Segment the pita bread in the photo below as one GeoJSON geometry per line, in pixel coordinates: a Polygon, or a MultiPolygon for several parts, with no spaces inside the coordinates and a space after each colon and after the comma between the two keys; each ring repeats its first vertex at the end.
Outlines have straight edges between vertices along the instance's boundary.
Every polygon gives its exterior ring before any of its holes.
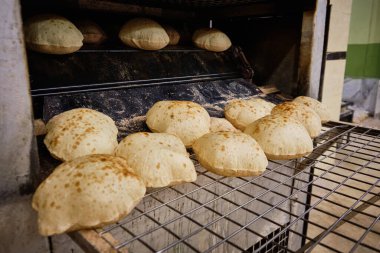
{"type": "Polygon", "coordinates": [[[125,159],[127,163],[133,170],[144,182],[147,187],[163,187],[184,182],[192,182],[196,180],[197,176],[194,166],[185,147],[179,138],[173,135],[165,133],[154,133],[140,132],[128,136],[121,141],[116,150],[115,154],[125,159]]]}
{"type": "Polygon", "coordinates": [[[26,47],[32,50],[43,53],[52,54],[67,54],[72,53],[78,50],[82,47],[83,35],[75,26],[75,25],[65,18],[57,15],[51,15],[47,14],[33,17],[26,22],[24,26],[24,35],[26,47]]]}
{"type": "Polygon", "coordinates": [[[318,114],[312,109],[302,104],[293,102],[285,102],[275,106],[272,110],[272,114],[281,114],[287,116],[292,117],[299,121],[305,127],[309,134],[311,138],[315,138],[320,134],[322,126],[320,118],[318,114]]]}
{"type": "Polygon", "coordinates": [[[35,136],[44,135],[46,134],[46,126],[44,122],[43,123],[42,119],[36,119],[36,121],[35,119],[33,123],[34,129],[34,134],[35,136]]]}
{"type": "Polygon", "coordinates": [[[53,172],[37,189],[33,197],[32,204],[33,208],[38,212],[38,221],[40,234],[46,236],[77,230],[99,227],[118,221],[128,215],[143,197],[146,190],[142,180],[137,177],[131,170],[124,159],[108,155],[88,155],[62,164],[56,168],[53,172]]]}
{"type": "Polygon", "coordinates": [[[196,154],[198,160],[203,167],[216,174],[224,176],[256,176],[261,174],[266,168],[268,164],[268,161],[263,151],[257,142],[247,134],[232,132],[217,132],[215,133],[209,133],[196,140],[193,146],[194,153],[196,154]]]}
{"type": "Polygon", "coordinates": [[[331,120],[331,116],[327,107],[317,100],[314,99],[309,97],[303,96],[299,96],[292,101],[294,102],[303,104],[309,107],[315,111],[319,116],[323,124],[331,120]]]}
{"type": "Polygon", "coordinates": [[[210,133],[211,132],[229,131],[234,132],[241,132],[233,126],[229,121],[224,118],[221,118],[211,117],[210,133]]]}
{"type": "Polygon", "coordinates": [[[178,44],[180,39],[180,35],[177,30],[176,30],[172,27],[168,25],[163,25],[163,27],[168,35],[169,37],[169,45],[176,45],[178,44]]]}
{"type": "Polygon", "coordinates": [[[278,113],[273,115],[268,115],[248,125],[244,132],[248,134],[256,140],[262,148],[269,159],[280,160],[299,158],[312,152],[313,148],[313,143],[307,131],[301,123],[288,116],[279,115],[278,113]]]}
{"type": "Polygon", "coordinates": [[[131,20],[124,24],[119,33],[119,37],[123,43],[129,46],[136,48],[147,50],[158,50],[163,48],[169,44],[169,37],[162,26],[158,23],[150,19],[144,18],[136,18],[131,20]]]}
{"type": "Polygon", "coordinates": [[[84,40],[83,38],[83,43],[88,44],[99,44],[106,40],[107,37],[105,33],[101,27],[94,22],[89,20],[82,20],[76,23],[78,28],[81,32],[83,34],[84,40]]]}
{"type": "Polygon", "coordinates": [[[271,113],[271,111],[275,104],[266,101],[260,98],[252,98],[254,99],[242,100],[243,99],[229,101],[224,109],[225,116],[227,120],[231,122],[235,127],[243,131],[247,125],[255,121],[260,118],[265,116],[271,113]]]}
{"type": "Polygon", "coordinates": [[[231,42],[229,38],[226,34],[219,30],[214,28],[202,28],[195,31],[192,38],[193,43],[198,47],[204,49],[215,52],[221,52],[226,50],[230,48],[231,46],[231,42]]]}
{"type": "Polygon", "coordinates": [[[112,154],[118,144],[117,139],[118,130],[113,120],[105,114],[90,109],[82,108],[79,108],[67,111],[53,117],[46,125],[47,134],[45,137],[44,142],[49,151],[54,157],[63,161],[68,161],[78,157],[93,154],[112,154]]]}
{"type": "Polygon", "coordinates": [[[173,134],[180,138],[186,147],[191,147],[194,141],[210,131],[210,117],[207,111],[203,107],[196,103],[189,101],[159,101],[152,106],[147,113],[147,118],[146,123],[152,132],[156,132],[173,134]]]}

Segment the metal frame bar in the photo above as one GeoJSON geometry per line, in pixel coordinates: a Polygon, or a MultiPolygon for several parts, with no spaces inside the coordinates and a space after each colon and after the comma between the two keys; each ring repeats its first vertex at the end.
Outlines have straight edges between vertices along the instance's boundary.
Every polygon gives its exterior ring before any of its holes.
{"type": "Polygon", "coordinates": [[[191,83],[189,82],[212,81],[239,78],[242,76],[238,73],[234,72],[227,73],[223,73],[203,75],[193,76],[175,77],[155,79],[139,80],[125,81],[107,82],[65,86],[49,88],[37,89],[31,89],[31,97],[39,97],[55,95],[71,94],[76,93],[93,91],[96,87],[96,91],[100,91],[120,89],[142,87],[161,85],[191,83]]]}

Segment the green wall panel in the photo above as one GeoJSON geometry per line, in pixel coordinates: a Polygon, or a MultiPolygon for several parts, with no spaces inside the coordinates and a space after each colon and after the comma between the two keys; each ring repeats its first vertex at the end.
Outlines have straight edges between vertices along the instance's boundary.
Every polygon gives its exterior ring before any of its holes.
{"type": "Polygon", "coordinates": [[[380,78],[380,42],[375,44],[356,44],[348,45],[347,57],[346,70],[345,75],[350,77],[361,78],[380,78]]]}
{"type": "Polygon", "coordinates": [[[345,75],[349,77],[360,78],[380,78],[380,0],[353,0],[352,5],[352,9],[350,25],[349,43],[347,51],[347,58],[345,75]]]}
{"type": "Polygon", "coordinates": [[[380,43],[380,0],[353,0],[352,5],[351,20],[350,25],[349,44],[359,44],[376,43],[380,43]]]}

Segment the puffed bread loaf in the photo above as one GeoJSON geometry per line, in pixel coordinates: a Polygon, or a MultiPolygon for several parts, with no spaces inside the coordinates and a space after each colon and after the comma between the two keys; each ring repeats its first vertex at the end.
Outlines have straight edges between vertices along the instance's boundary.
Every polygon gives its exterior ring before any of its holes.
{"type": "Polygon", "coordinates": [[[272,110],[271,114],[279,114],[291,117],[293,117],[300,122],[301,122],[308,132],[311,138],[315,138],[320,134],[322,126],[321,124],[321,120],[318,114],[312,109],[308,107],[303,104],[292,102],[285,102],[275,106],[272,110]]]}
{"type": "Polygon", "coordinates": [[[234,127],[227,119],[223,118],[221,118],[211,117],[210,133],[211,132],[229,131],[235,132],[239,132],[239,130],[234,127]]]}
{"type": "Polygon", "coordinates": [[[179,138],[171,134],[163,133],[155,133],[139,132],[128,136],[121,141],[116,150],[115,155],[123,157],[136,174],[142,179],[147,187],[162,187],[185,182],[191,182],[195,181],[197,176],[194,166],[184,145],[179,138]]]}
{"type": "Polygon", "coordinates": [[[173,134],[180,138],[186,147],[191,147],[194,141],[210,131],[210,117],[207,111],[203,107],[196,103],[189,101],[159,101],[152,106],[146,114],[147,118],[146,123],[151,131],[161,133],[168,133],[173,134]]]}
{"type": "Polygon", "coordinates": [[[231,42],[229,38],[226,34],[219,30],[214,28],[202,28],[195,31],[192,37],[192,40],[195,45],[200,48],[215,52],[221,52],[226,50],[231,47],[231,42]]]}
{"type": "Polygon", "coordinates": [[[235,132],[217,132],[215,133],[209,133],[196,140],[193,146],[193,149],[196,156],[201,165],[208,170],[216,174],[224,176],[256,176],[261,174],[266,168],[268,164],[268,161],[263,151],[257,142],[247,134],[235,132]]]}
{"type": "Polygon", "coordinates": [[[311,108],[312,109],[320,116],[322,123],[329,122],[327,121],[331,120],[331,116],[329,111],[327,107],[317,100],[314,99],[309,97],[304,96],[300,96],[296,98],[293,101],[297,103],[301,103],[311,108]]]}
{"type": "Polygon", "coordinates": [[[57,15],[46,14],[32,17],[24,24],[24,35],[26,47],[32,50],[43,53],[52,54],[67,54],[72,53],[78,50],[82,47],[83,35],[77,28],[75,25],[65,18],[57,15]]]}
{"type": "Polygon", "coordinates": [[[276,114],[274,115],[268,115],[254,122],[247,126],[244,132],[248,134],[256,140],[262,148],[269,159],[280,160],[299,158],[312,152],[313,148],[313,143],[305,127],[299,122],[293,118],[276,114]]]}
{"type": "Polygon", "coordinates": [[[228,102],[224,109],[225,116],[227,120],[231,122],[235,127],[243,131],[246,126],[258,119],[265,116],[270,114],[272,109],[276,105],[266,101],[260,98],[254,98],[252,99],[248,99],[246,100],[242,99],[238,99],[228,102]]]}
{"type": "Polygon", "coordinates": [[[49,151],[54,157],[63,161],[68,161],[78,157],[93,154],[113,154],[114,151],[118,143],[117,140],[117,136],[118,130],[114,122],[111,118],[104,114],[94,110],[85,108],[78,108],[76,109],[70,110],[57,115],[50,119],[46,126],[47,133],[45,137],[44,142],[49,151]]]}
{"type": "Polygon", "coordinates": [[[161,25],[155,21],[150,19],[144,18],[134,18],[125,23],[122,27],[119,33],[119,37],[123,43],[129,46],[145,50],[158,50],[163,48],[169,44],[169,36],[161,25]]]}
{"type": "Polygon", "coordinates": [[[83,38],[83,43],[90,44],[99,44],[106,40],[107,37],[104,31],[99,25],[94,22],[90,20],[81,20],[75,23],[83,35],[84,39],[83,38]]]}
{"type": "Polygon", "coordinates": [[[76,230],[100,227],[117,221],[127,216],[143,197],[146,190],[142,180],[135,175],[128,166],[125,160],[121,158],[108,155],[89,155],[64,163],[57,167],[49,177],[39,185],[33,197],[32,204],[33,208],[38,212],[38,219],[39,231],[41,235],[48,236],[76,230]]]}
{"type": "Polygon", "coordinates": [[[180,35],[178,31],[176,30],[171,26],[167,25],[163,25],[163,27],[168,35],[169,37],[169,45],[177,45],[179,42],[181,36],[180,35]]]}

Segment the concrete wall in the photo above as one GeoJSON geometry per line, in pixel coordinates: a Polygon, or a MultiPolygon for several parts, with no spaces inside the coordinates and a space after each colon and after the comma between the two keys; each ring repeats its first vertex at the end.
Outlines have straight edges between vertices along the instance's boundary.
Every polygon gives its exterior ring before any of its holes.
{"type": "Polygon", "coordinates": [[[0,6],[0,128],[0,229],[0,252],[15,253],[25,252],[32,253],[40,253],[49,252],[48,241],[37,234],[37,219],[36,214],[32,209],[30,203],[31,196],[20,196],[27,192],[30,184],[30,166],[36,153],[32,154],[33,146],[31,100],[29,93],[29,83],[23,37],[19,2],[12,0],[2,0],[0,6]]]}
{"type": "Polygon", "coordinates": [[[0,252],[13,253],[40,253],[49,252],[48,240],[37,233],[37,214],[32,208],[30,204],[31,200],[31,196],[25,196],[23,197],[13,198],[0,206],[0,252]]]}
{"type": "Polygon", "coordinates": [[[8,196],[18,193],[29,182],[30,174],[30,170],[32,142],[33,137],[32,132],[32,123],[31,100],[29,93],[29,80],[27,72],[26,59],[23,37],[20,10],[18,1],[6,0],[1,0],[0,17],[0,91],[0,144],[1,148],[0,157],[0,201],[8,196]]]}

